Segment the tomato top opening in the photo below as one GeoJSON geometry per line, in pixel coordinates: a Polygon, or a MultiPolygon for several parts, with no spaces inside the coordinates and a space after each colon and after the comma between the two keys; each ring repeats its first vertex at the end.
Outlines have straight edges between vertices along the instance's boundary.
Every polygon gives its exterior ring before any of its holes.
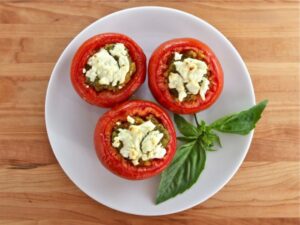
{"type": "Polygon", "coordinates": [[[117,149],[120,154],[131,163],[136,166],[151,166],[153,160],[163,159],[166,153],[166,148],[170,139],[168,130],[159,122],[159,118],[156,118],[154,115],[150,114],[145,117],[137,116],[128,116],[126,121],[118,121],[115,125],[113,129],[112,136],[112,146],[117,149]]]}
{"type": "Polygon", "coordinates": [[[150,60],[149,67],[149,86],[155,98],[164,106],[170,110],[177,113],[184,114],[195,113],[208,107],[216,101],[220,94],[223,86],[223,72],[220,64],[216,57],[209,47],[195,39],[187,38],[181,38],[168,41],[159,46],[154,52],[150,60]],[[178,100],[178,96],[169,86],[169,82],[168,78],[172,69],[169,68],[173,61],[174,55],[178,53],[182,54],[186,54],[191,51],[197,55],[190,57],[204,61],[208,68],[208,72],[207,76],[209,80],[209,87],[205,94],[205,99],[202,99],[200,95],[189,95],[181,101],[178,100]]]}
{"type": "Polygon", "coordinates": [[[133,62],[126,46],[122,43],[111,43],[113,44],[108,44],[96,51],[96,53],[89,57],[89,58],[83,69],[83,73],[85,76],[85,82],[90,88],[94,88],[98,92],[105,90],[116,92],[122,91],[122,89],[130,80],[132,76],[135,72],[136,68],[135,62],[133,62]]]}

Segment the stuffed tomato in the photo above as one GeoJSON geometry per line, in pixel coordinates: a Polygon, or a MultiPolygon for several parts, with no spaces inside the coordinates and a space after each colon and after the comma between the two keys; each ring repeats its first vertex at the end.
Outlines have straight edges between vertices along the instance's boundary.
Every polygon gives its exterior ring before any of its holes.
{"type": "Polygon", "coordinates": [[[122,104],[105,113],[99,120],[95,128],[94,139],[95,147],[98,157],[104,166],[112,172],[117,175],[124,178],[134,180],[144,179],[158,174],[168,166],[172,159],[176,151],[176,133],[172,121],[166,112],[157,105],[151,102],[139,100],[134,100],[122,104]]]}
{"type": "Polygon", "coordinates": [[[152,93],[159,103],[168,109],[176,113],[183,114],[191,114],[205,109],[212,105],[217,99],[219,97],[223,87],[223,72],[220,64],[216,56],[208,46],[198,40],[190,38],[181,38],[168,41],[160,45],[154,52],[151,57],[148,70],[149,76],[149,86],[152,93]]]}
{"type": "Polygon", "coordinates": [[[130,38],[122,34],[112,33],[103,33],[95,36],[83,43],[74,56],[71,67],[71,81],[77,93],[85,100],[91,104],[104,107],[111,107],[126,100],[141,86],[145,79],[146,69],[146,58],[142,49],[130,38]]]}

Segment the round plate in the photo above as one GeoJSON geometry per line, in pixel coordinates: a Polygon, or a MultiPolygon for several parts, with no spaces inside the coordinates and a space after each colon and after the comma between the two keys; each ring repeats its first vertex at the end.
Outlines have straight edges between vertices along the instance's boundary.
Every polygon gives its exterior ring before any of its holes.
{"type": "MultiPolygon", "coordinates": [[[[97,120],[107,109],[96,107],[88,104],[77,95],[71,84],[70,77],[70,63],[75,52],[84,41],[97,34],[107,32],[116,32],[126,34],[135,40],[143,49],[148,59],[155,48],[161,43],[170,39],[182,37],[192,37],[200,40],[210,46],[217,56],[223,67],[225,79],[223,92],[217,102],[210,108],[198,114],[198,117],[210,122],[226,114],[246,109],[255,103],[254,93],[250,77],[246,67],[239,54],[229,41],[217,30],[206,22],[192,15],[173,9],[157,7],[138,7],[124,10],[111,14],[98,20],[86,28],[74,38],[64,51],[58,60],[52,73],[47,92],[45,109],[47,130],[50,142],[56,158],[67,175],[82,191],[95,200],[113,209],[128,213],[140,215],[163,215],[178,212],[194,206],[204,201],[216,193],[230,180],[241,164],[248,150],[254,132],[247,136],[229,135],[220,135],[223,147],[217,151],[207,153],[206,166],[197,183],[187,191],[159,205],[154,203],[159,181],[159,176],[141,181],[130,181],[117,177],[103,167],[98,160],[94,149],[93,134],[97,120]]],[[[154,101],[146,81],[132,98],[137,99],[145,99],[154,101]]],[[[191,119],[188,115],[186,118],[191,119]]]]}

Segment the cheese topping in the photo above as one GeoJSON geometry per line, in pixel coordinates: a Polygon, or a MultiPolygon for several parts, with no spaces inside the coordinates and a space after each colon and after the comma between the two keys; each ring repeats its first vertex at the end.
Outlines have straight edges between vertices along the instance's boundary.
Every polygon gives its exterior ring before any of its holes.
{"type": "Polygon", "coordinates": [[[128,51],[125,46],[121,43],[116,43],[111,50],[106,50],[105,48],[101,48],[99,51],[89,58],[87,63],[91,68],[88,70],[83,69],[83,73],[85,73],[85,75],[91,82],[95,82],[97,77],[99,84],[104,85],[110,85],[114,87],[120,85],[122,85],[125,81],[126,76],[130,69],[130,63],[128,53],[128,51]]]}
{"type": "Polygon", "coordinates": [[[174,56],[174,60],[181,60],[182,56],[183,55],[177,52],[175,52],[174,56]]]}
{"type": "Polygon", "coordinates": [[[134,124],[135,122],[134,118],[132,118],[132,117],[128,115],[127,117],[127,121],[131,124],[134,124]]]}
{"type": "Polygon", "coordinates": [[[171,72],[169,76],[169,88],[173,88],[177,90],[178,94],[178,97],[181,102],[187,95],[186,91],[185,90],[183,78],[177,73],[173,73],[171,72]]]}
{"type": "Polygon", "coordinates": [[[134,165],[138,165],[140,160],[145,161],[152,159],[160,159],[164,157],[166,153],[166,149],[162,146],[161,141],[164,135],[161,131],[155,129],[156,127],[154,123],[150,119],[138,125],[134,125],[135,121],[132,117],[128,116],[127,121],[131,124],[128,129],[118,128],[118,134],[113,140],[112,146],[116,148],[120,147],[122,142],[122,146],[120,150],[120,154],[125,158],[129,159],[134,165]]]}
{"type": "Polygon", "coordinates": [[[209,87],[210,81],[204,76],[208,73],[208,68],[207,64],[203,61],[197,59],[191,58],[185,58],[184,60],[180,61],[182,57],[182,54],[175,52],[174,56],[174,60],[173,65],[174,64],[176,69],[176,73],[172,72],[169,75],[168,79],[169,83],[168,84],[169,88],[177,90],[178,94],[178,98],[181,103],[188,94],[198,95],[199,94],[202,99],[205,100],[205,95],[209,87]]]}

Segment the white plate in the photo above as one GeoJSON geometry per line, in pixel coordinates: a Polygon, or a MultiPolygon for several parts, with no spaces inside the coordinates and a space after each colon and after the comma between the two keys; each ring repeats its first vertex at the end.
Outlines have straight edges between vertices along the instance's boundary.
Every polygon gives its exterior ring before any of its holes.
{"type": "MultiPolygon", "coordinates": [[[[256,102],[250,77],[246,67],[239,54],[229,41],[217,30],[206,22],[192,15],[173,9],[157,7],[138,7],[124,10],[111,14],[98,20],[86,28],[71,41],[58,60],[51,76],[46,97],[46,126],[50,142],[56,158],[67,175],[82,191],[95,200],[113,209],[128,213],[140,215],[163,215],[178,212],[194,206],[204,201],[213,195],[223,187],[235,173],[241,164],[248,150],[254,132],[247,136],[229,135],[220,135],[224,147],[216,152],[208,152],[205,169],[197,183],[189,190],[178,196],[159,205],[155,205],[154,201],[160,176],[141,181],[130,181],[117,177],[103,167],[99,162],[94,151],[93,138],[94,127],[99,117],[107,110],[89,105],[78,96],[71,85],[70,78],[70,62],[75,52],[82,43],[90,37],[103,32],[116,32],[123,33],[133,38],[144,50],[148,59],[155,48],[161,43],[172,38],[185,37],[193,37],[202,41],[210,46],[220,60],[224,71],[225,79],[224,89],[221,96],[215,104],[207,110],[198,114],[199,118],[211,122],[223,115],[250,107],[256,102]]],[[[133,97],[143,99],[154,100],[150,92],[146,81],[133,97]]]]}

